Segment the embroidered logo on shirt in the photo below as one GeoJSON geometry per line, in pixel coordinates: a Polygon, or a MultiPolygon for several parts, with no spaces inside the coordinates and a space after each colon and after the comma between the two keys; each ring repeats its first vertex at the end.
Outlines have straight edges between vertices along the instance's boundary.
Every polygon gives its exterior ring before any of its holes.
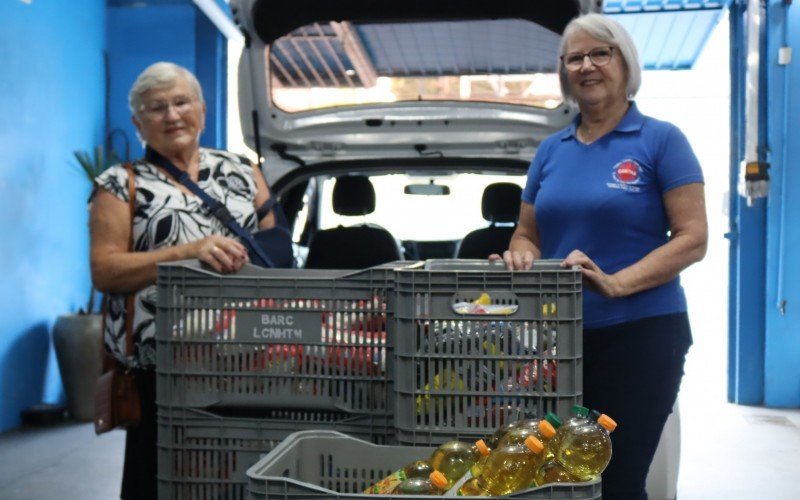
{"type": "Polygon", "coordinates": [[[625,159],[612,167],[612,177],[615,182],[608,182],[607,187],[615,189],[619,189],[627,191],[636,192],[642,191],[640,186],[639,186],[641,167],[634,159],[625,159]]]}

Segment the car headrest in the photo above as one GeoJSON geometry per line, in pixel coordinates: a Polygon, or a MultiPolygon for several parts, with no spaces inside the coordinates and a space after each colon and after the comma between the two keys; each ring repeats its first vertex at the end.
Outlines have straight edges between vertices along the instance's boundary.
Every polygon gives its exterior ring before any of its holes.
{"type": "Polygon", "coordinates": [[[333,189],[332,202],[334,212],[340,215],[351,216],[356,216],[365,215],[373,212],[375,208],[375,191],[369,179],[363,176],[344,176],[337,178],[333,189]]]}
{"type": "Polygon", "coordinates": [[[494,183],[487,186],[484,191],[482,198],[482,214],[484,219],[493,222],[517,222],[519,214],[522,190],[519,185],[512,183],[494,183]]]}

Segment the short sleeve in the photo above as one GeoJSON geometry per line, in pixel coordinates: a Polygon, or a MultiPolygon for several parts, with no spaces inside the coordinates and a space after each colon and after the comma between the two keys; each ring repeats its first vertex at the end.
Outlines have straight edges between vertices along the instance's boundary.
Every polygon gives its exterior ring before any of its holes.
{"type": "Polygon", "coordinates": [[[657,163],[657,177],[662,193],[689,183],[704,182],[701,166],[686,137],[676,126],[670,125],[665,135],[665,139],[661,145],[657,163]]]}
{"type": "Polygon", "coordinates": [[[128,201],[128,190],[127,186],[128,178],[128,172],[122,164],[118,164],[108,168],[94,180],[94,187],[90,198],[90,202],[94,198],[99,188],[105,189],[119,199],[127,203],[128,201]]]}
{"type": "Polygon", "coordinates": [[[527,179],[525,187],[522,194],[522,201],[527,203],[533,205],[539,190],[543,166],[549,154],[549,141],[546,140],[541,144],[534,157],[528,170],[527,179]]]}

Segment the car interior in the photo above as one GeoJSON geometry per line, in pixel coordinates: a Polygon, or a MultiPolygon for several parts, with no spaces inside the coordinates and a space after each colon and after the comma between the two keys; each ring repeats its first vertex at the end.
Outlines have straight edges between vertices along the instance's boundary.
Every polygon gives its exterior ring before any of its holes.
{"type": "Polygon", "coordinates": [[[493,183],[486,187],[483,193],[481,204],[483,218],[490,222],[490,226],[473,231],[466,235],[459,245],[456,254],[456,258],[464,258],[479,259],[495,253],[501,254],[507,249],[511,237],[516,227],[519,213],[522,189],[519,185],[511,183],[493,183]]]}
{"type": "MultiPolygon", "coordinates": [[[[344,269],[361,269],[397,260],[403,260],[401,248],[390,232],[376,224],[362,223],[347,227],[341,226],[317,231],[310,243],[305,264],[305,268],[344,269]]],[[[332,209],[337,214],[345,216],[365,216],[375,211],[375,191],[368,177],[360,176],[341,176],[335,180],[332,197],[332,209]]]]}
{"type": "Polygon", "coordinates": [[[351,166],[345,169],[330,171],[310,170],[287,185],[280,183],[276,187],[293,232],[298,267],[313,269],[361,269],[397,260],[420,260],[440,258],[485,258],[492,253],[502,253],[507,247],[518,217],[522,187],[525,177],[521,166],[510,170],[442,169],[432,168],[407,171],[385,168],[369,170],[351,166]]]}

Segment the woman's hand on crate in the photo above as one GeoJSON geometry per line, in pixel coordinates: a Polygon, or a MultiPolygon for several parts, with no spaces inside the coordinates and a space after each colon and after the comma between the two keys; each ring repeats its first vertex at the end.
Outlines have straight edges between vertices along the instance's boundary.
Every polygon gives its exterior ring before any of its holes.
{"type": "Polygon", "coordinates": [[[584,284],[589,289],[597,293],[606,297],[619,297],[625,294],[622,284],[617,276],[606,274],[594,261],[581,251],[576,249],[571,252],[561,263],[561,267],[568,268],[574,266],[580,266],[584,284]]]}
{"type": "Polygon", "coordinates": [[[490,262],[501,260],[505,263],[507,270],[530,270],[535,259],[533,251],[526,251],[520,252],[518,251],[506,250],[501,257],[499,254],[491,254],[488,258],[490,262]]]}
{"type": "Polygon", "coordinates": [[[231,238],[219,235],[212,235],[192,243],[195,247],[196,252],[196,256],[199,260],[208,264],[218,272],[224,274],[236,272],[240,270],[249,260],[246,248],[239,242],[231,238]]]}

